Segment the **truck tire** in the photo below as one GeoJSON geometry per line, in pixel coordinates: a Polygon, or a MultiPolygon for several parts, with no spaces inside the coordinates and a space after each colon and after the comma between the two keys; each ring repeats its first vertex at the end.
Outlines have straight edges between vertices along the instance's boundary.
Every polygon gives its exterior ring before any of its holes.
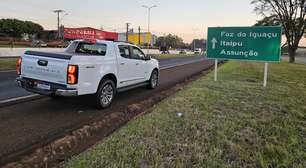
{"type": "Polygon", "coordinates": [[[99,109],[104,109],[110,107],[113,101],[116,94],[116,88],[115,83],[111,80],[107,79],[103,79],[100,84],[97,92],[95,96],[96,103],[96,107],[99,109]]]}
{"type": "Polygon", "coordinates": [[[150,81],[149,79],[149,84],[147,86],[148,89],[154,89],[158,86],[159,82],[159,74],[157,70],[153,70],[151,74],[150,81]]]}

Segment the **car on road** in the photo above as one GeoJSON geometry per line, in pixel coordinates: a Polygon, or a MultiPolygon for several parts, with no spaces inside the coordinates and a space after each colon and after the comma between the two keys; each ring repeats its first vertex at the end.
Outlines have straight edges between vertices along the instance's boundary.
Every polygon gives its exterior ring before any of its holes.
{"type": "Polygon", "coordinates": [[[43,41],[39,40],[34,40],[33,42],[32,40],[31,46],[34,47],[46,47],[49,45],[43,41]]]}
{"type": "Polygon", "coordinates": [[[194,51],[194,54],[201,54],[201,52],[202,52],[200,48],[196,48],[194,51]]]}
{"type": "Polygon", "coordinates": [[[21,87],[31,92],[49,96],[55,98],[61,96],[70,96],[93,95],[94,101],[98,109],[106,108],[110,106],[117,92],[123,91],[137,87],[146,86],[150,89],[154,89],[158,86],[159,78],[159,65],[158,61],[145,54],[142,50],[135,45],[123,42],[119,42],[99,40],[76,40],[69,45],[63,53],[52,53],[32,51],[26,51],[17,62],[17,70],[18,76],[16,80],[21,87]]]}
{"type": "Polygon", "coordinates": [[[179,54],[187,54],[187,51],[185,49],[181,49],[179,52],[179,54]]]}

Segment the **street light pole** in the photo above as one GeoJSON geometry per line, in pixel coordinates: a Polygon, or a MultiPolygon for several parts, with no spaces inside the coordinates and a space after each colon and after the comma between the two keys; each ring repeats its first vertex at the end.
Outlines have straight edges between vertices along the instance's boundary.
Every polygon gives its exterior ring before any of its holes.
{"type": "MultiPolygon", "coordinates": [[[[147,10],[148,8],[148,33],[150,33],[150,21],[151,13],[151,9],[157,7],[157,5],[149,6],[143,5],[142,7],[146,8],[147,10]]],[[[148,44],[150,43],[149,41],[148,44]]]]}

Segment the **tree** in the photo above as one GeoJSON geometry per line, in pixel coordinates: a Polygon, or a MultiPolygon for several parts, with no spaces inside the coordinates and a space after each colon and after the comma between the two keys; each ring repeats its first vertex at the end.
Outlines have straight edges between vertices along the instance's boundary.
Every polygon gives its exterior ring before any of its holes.
{"type": "Polygon", "coordinates": [[[273,15],[265,17],[261,20],[257,21],[257,23],[253,26],[277,26],[281,25],[281,23],[277,15],[273,15]]]}
{"type": "Polygon", "coordinates": [[[295,58],[296,52],[298,48],[299,43],[304,34],[305,26],[305,19],[306,11],[305,7],[306,3],[306,0],[253,0],[252,2],[255,6],[255,11],[264,16],[268,16],[267,15],[271,16],[276,15],[283,28],[284,33],[287,39],[288,49],[290,60],[289,58],[290,63],[294,63],[295,62],[295,58]]]}
{"type": "Polygon", "coordinates": [[[41,25],[34,23],[30,21],[23,21],[15,19],[0,19],[0,33],[2,33],[14,38],[21,37],[22,34],[26,33],[31,35],[39,33],[42,31],[43,31],[43,27],[41,25]]]}
{"type": "Polygon", "coordinates": [[[186,46],[183,41],[184,40],[176,35],[169,34],[166,36],[162,36],[157,38],[156,45],[156,46],[161,47],[161,46],[175,48],[184,48],[186,46]]]}

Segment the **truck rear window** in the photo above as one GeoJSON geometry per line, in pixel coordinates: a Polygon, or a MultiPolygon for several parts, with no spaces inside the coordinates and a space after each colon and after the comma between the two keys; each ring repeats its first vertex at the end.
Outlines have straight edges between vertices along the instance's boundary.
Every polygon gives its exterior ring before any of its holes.
{"type": "Polygon", "coordinates": [[[98,55],[105,56],[106,54],[107,49],[107,45],[105,44],[94,44],[90,43],[80,42],[77,47],[75,52],[78,53],[92,55],[98,55]]]}

